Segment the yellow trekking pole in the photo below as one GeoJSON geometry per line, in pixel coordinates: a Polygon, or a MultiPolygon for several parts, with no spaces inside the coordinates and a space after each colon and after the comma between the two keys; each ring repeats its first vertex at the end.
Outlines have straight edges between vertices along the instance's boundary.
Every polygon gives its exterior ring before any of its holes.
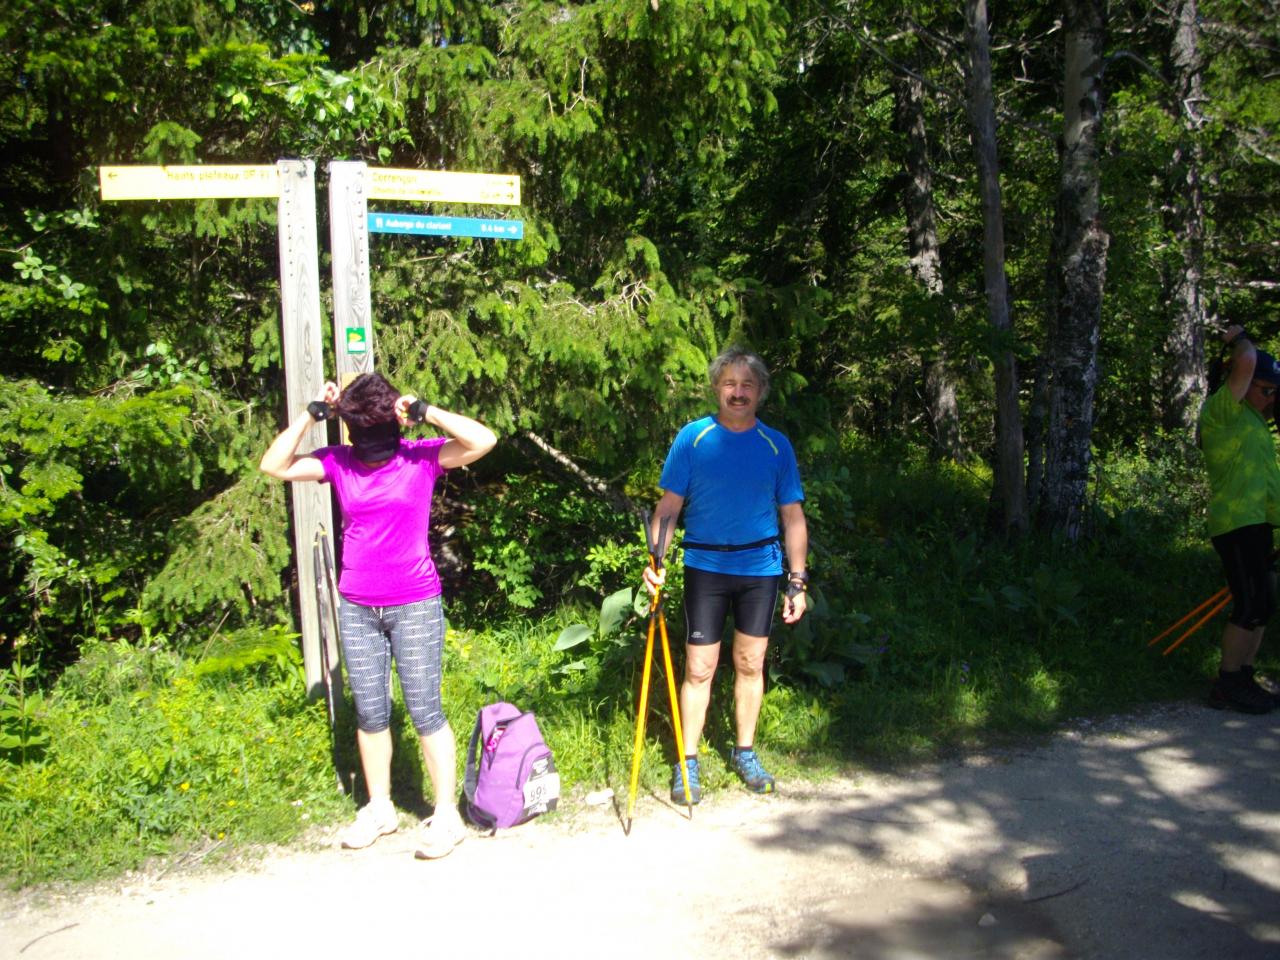
{"type": "Polygon", "coordinates": [[[645,727],[654,634],[654,621],[651,607],[649,624],[636,726],[627,809],[627,819],[625,833],[629,835],[631,826],[638,781],[645,727]]]}
{"type": "Polygon", "coordinates": [[[688,777],[688,773],[678,701],[678,696],[671,656],[665,617],[659,608],[658,616],[669,695],[672,712],[675,737],[684,795],[690,819],[693,814],[693,802],[688,777]]]}
{"type": "MultiPolygon", "coordinates": [[[[627,810],[626,834],[630,832],[638,783],[647,714],[649,687],[656,625],[661,636],[669,696],[671,703],[676,742],[686,803],[692,818],[692,801],[684,757],[683,737],[668,636],[662,606],[662,590],[660,586],[651,598],[645,655],[637,717],[627,810]]],[[[644,529],[651,562],[655,570],[661,569],[663,550],[669,518],[663,518],[660,527],[658,548],[654,546],[649,518],[645,513],[644,529]]]]}

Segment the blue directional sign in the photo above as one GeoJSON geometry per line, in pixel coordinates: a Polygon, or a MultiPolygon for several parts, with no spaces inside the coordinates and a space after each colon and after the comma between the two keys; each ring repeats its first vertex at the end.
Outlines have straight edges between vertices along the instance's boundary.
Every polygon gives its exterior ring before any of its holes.
{"type": "Polygon", "coordinates": [[[524,224],[522,220],[446,217],[407,213],[393,213],[369,212],[367,216],[368,230],[373,233],[392,233],[443,236],[474,237],[507,240],[519,240],[523,238],[524,224]]]}

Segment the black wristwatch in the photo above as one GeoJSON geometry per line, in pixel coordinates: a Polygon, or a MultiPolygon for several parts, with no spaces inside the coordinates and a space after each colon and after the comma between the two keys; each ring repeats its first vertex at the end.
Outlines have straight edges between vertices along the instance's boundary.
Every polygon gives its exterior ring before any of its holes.
{"type": "Polygon", "coordinates": [[[316,400],[309,402],[306,409],[308,413],[315,421],[320,422],[330,419],[333,415],[333,408],[328,402],[316,400]]]}
{"type": "Polygon", "coordinates": [[[807,593],[809,577],[806,571],[787,572],[787,585],[785,591],[785,595],[789,600],[802,593],[807,593]]]}
{"type": "Polygon", "coordinates": [[[408,406],[407,412],[407,416],[410,421],[416,423],[424,423],[429,405],[425,400],[417,399],[408,406]]]}

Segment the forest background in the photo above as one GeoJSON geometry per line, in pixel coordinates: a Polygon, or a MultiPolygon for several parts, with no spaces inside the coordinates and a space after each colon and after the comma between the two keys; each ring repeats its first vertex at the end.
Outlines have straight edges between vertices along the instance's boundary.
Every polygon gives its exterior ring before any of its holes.
{"type": "MultiPolygon", "coordinates": [[[[641,633],[630,602],[644,554],[635,510],[653,504],[662,456],[677,427],[710,409],[706,362],[733,341],[758,349],[775,373],[763,419],[794,438],[806,483],[815,601],[812,617],[775,635],[759,743],[784,776],[914,756],[971,739],[1047,729],[1065,717],[1198,691],[1214,667],[1214,627],[1167,658],[1144,642],[1221,583],[1203,528],[1204,484],[1193,433],[1220,327],[1239,321],[1266,347],[1278,347],[1280,12],[1274,0],[961,4],[766,0],[281,2],[277,0],[10,0],[0,15],[0,540],[0,873],[14,882],[97,875],[177,850],[200,856],[347,815],[352,801],[336,792],[325,711],[303,695],[285,489],[256,472],[258,456],[292,411],[284,410],[274,201],[99,203],[100,164],[264,164],[298,156],[316,161],[323,238],[327,161],[521,175],[522,207],[435,211],[523,218],[523,242],[379,237],[370,250],[377,362],[401,388],[482,419],[503,438],[493,456],[447,480],[434,521],[450,600],[445,704],[460,734],[483,703],[505,697],[539,713],[570,792],[619,781],[629,758],[641,633]]],[[[730,782],[715,753],[731,746],[727,688],[713,698],[709,786],[730,782]]],[[[645,755],[645,785],[661,792],[671,731],[657,719],[645,755]]],[[[397,759],[397,801],[418,811],[418,762],[409,736],[397,759]]],[[[340,745],[339,780],[355,764],[340,745]]],[[[668,613],[679,632],[678,583],[668,613]]]]}

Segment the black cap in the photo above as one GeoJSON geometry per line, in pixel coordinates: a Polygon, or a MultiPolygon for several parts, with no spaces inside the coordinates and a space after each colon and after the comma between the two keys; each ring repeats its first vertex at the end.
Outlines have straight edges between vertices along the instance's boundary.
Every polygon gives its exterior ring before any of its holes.
{"type": "Polygon", "coordinates": [[[1259,348],[1256,352],[1256,358],[1253,379],[1259,380],[1276,385],[1280,385],[1280,364],[1275,357],[1259,348]]]}

